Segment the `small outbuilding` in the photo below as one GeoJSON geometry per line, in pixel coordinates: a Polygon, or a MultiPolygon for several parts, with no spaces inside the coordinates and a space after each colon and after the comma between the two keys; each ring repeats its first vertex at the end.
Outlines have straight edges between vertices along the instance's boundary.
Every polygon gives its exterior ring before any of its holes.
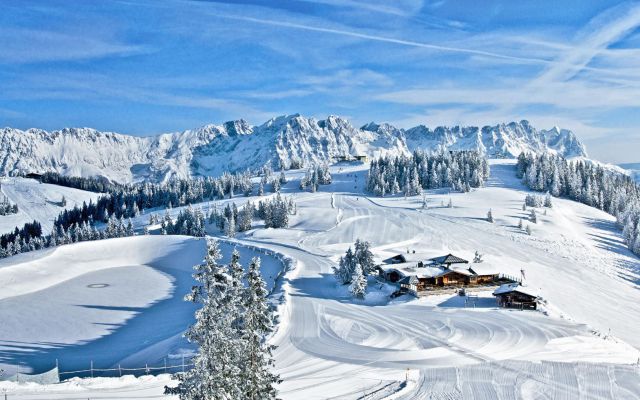
{"type": "Polygon", "coordinates": [[[527,286],[523,286],[519,282],[504,284],[494,291],[493,294],[497,299],[499,306],[507,308],[531,309],[536,310],[539,297],[539,292],[535,289],[527,286]]]}

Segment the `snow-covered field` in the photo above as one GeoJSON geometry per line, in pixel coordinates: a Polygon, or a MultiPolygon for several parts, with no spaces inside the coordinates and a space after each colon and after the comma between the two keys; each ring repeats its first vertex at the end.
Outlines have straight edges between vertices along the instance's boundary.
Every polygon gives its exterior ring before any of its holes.
{"type": "MultiPolygon", "coordinates": [[[[273,250],[297,260],[297,267],[284,277],[285,302],[280,311],[281,324],[274,337],[276,365],[284,381],[279,390],[283,399],[430,398],[502,398],[640,398],[640,369],[636,364],[640,356],[640,261],[625,248],[611,215],[568,200],[556,199],[546,216],[541,208],[531,237],[516,225],[529,214],[521,209],[526,191],[514,176],[513,161],[495,161],[487,187],[465,194],[430,191],[427,195],[429,209],[423,210],[421,197],[368,198],[362,195],[366,165],[333,166],[334,183],[317,193],[297,193],[297,181],[286,185],[283,191],[294,194],[298,209],[288,229],[256,229],[238,237],[238,242],[273,250]],[[404,297],[388,301],[389,286],[370,280],[370,293],[365,301],[352,301],[343,287],[337,287],[330,270],[337,258],[358,238],[369,240],[380,258],[409,250],[432,255],[451,253],[470,259],[477,249],[488,263],[513,276],[525,270],[527,284],[540,289],[547,303],[540,312],[497,309],[490,292],[481,292],[476,308],[465,308],[461,298],[452,294],[416,299],[404,297]],[[490,207],[496,222],[492,225],[484,220],[490,207]],[[454,207],[445,207],[450,198],[454,207]]],[[[72,356],[85,360],[115,347],[118,354],[107,361],[123,362],[129,354],[139,363],[165,353],[163,339],[143,343],[149,334],[176,335],[191,321],[193,309],[176,294],[191,265],[202,257],[202,241],[179,237],[140,237],[66,246],[37,260],[13,266],[19,258],[6,259],[0,268],[0,286],[13,292],[0,297],[0,321],[20,321],[21,333],[0,327],[0,363],[11,364],[21,357],[30,360],[72,356]],[[86,288],[91,283],[105,283],[107,278],[115,285],[98,289],[86,288]],[[59,265],[63,278],[46,271],[49,264],[59,265]],[[35,330],[32,324],[43,317],[48,323],[35,330]],[[150,327],[143,320],[155,316],[159,319],[150,327]],[[95,294],[108,290],[118,291],[118,296],[95,294]],[[160,309],[169,305],[176,308],[169,313],[160,309]],[[67,314],[78,319],[66,322],[67,314]]],[[[84,380],[43,387],[0,383],[16,399],[48,398],[159,398],[168,376],[152,377],[84,380]]]]}
{"type": "MultiPolygon", "coordinates": [[[[54,367],[57,360],[62,371],[86,370],[92,361],[95,368],[112,368],[120,364],[122,368],[140,368],[146,365],[161,366],[167,358],[170,364],[181,364],[180,353],[190,348],[182,336],[185,327],[192,323],[195,305],[182,300],[192,286],[192,267],[204,258],[205,240],[181,236],[139,236],[132,238],[114,239],[63,246],[50,250],[23,254],[0,262],[0,316],[0,367],[9,375],[16,374],[18,366],[23,373],[41,373],[54,367]]],[[[262,270],[269,288],[273,287],[275,278],[282,267],[276,258],[246,248],[238,247],[243,265],[247,265],[251,257],[258,255],[262,257],[262,270]]],[[[233,247],[230,243],[220,243],[224,261],[228,261],[233,247]]]]}
{"type": "Polygon", "coordinates": [[[49,233],[53,224],[53,220],[66,208],[70,209],[77,205],[81,207],[83,202],[95,201],[101,194],[50,184],[43,184],[34,179],[18,178],[0,178],[1,192],[14,204],[19,204],[19,213],[0,216],[0,234],[13,231],[15,227],[22,227],[26,222],[39,221],[45,233],[49,233]],[[61,207],[60,202],[63,196],[66,200],[66,207],[61,207]]]}

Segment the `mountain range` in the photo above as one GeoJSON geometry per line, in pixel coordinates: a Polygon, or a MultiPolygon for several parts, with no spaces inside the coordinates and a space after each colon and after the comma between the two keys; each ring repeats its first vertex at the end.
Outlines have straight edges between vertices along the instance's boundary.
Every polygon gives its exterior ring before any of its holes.
{"type": "Polygon", "coordinates": [[[391,154],[408,154],[416,149],[478,150],[491,158],[514,158],[522,151],[537,152],[548,151],[568,157],[587,157],[586,149],[573,132],[555,127],[548,130],[537,130],[527,120],[483,127],[438,127],[433,130],[423,125],[408,129],[401,129],[388,124],[369,123],[359,128],[355,127],[345,118],[331,116],[320,120],[295,114],[273,118],[261,125],[253,126],[243,120],[230,121],[219,125],[208,124],[197,129],[148,137],[132,136],[86,128],[67,128],[50,132],[39,129],[22,130],[11,128],[0,129],[0,175],[12,175],[53,171],[66,175],[81,176],[97,176],[121,183],[146,180],[165,181],[173,177],[214,176],[224,172],[259,168],[267,164],[276,169],[334,161],[339,157],[362,155],[376,157],[391,154]]]}

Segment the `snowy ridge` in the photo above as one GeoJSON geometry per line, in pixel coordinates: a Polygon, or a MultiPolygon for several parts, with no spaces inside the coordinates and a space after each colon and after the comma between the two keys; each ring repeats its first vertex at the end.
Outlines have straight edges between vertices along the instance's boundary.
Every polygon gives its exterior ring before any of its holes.
{"type": "Polygon", "coordinates": [[[406,154],[418,148],[429,150],[442,147],[454,150],[477,150],[493,158],[513,158],[523,151],[550,151],[568,157],[586,156],[585,148],[571,131],[555,128],[548,130],[536,130],[527,121],[515,122],[488,127],[437,127],[433,131],[423,125],[406,130],[387,124],[370,123],[358,129],[346,119],[334,116],[320,120],[296,114],[274,118],[259,126],[252,126],[243,120],[230,121],[220,125],[206,125],[197,129],[148,137],[137,137],[85,128],[68,128],[51,132],[38,129],[21,130],[8,128],[0,129],[0,175],[53,171],[66,175],[81,176],[100,176],[122,183],[144,180],[162,181],[175,177],[185,177],[201,175],[214,176],[224,172],[259,168],[266,165],[279,169],[314,163],[334,162],[338,157],[361,155],[376,157],[387,154],[406,154]]]}

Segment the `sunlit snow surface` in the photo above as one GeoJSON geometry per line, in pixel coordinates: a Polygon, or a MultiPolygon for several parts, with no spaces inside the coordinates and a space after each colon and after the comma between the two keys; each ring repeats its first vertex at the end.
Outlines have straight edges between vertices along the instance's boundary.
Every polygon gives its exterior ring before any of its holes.
{"type": "MultiPolygon", "coordinates": [[[[295,181],[284,186],[284,193],[295,193],[298,210],[287,230],[257,229],[239,237],[241,243],[268,248],[296,259],[298,268],[288,273],[284,282],[285,302],[279,311],[281,323],[274,338],[277,369],[284,380],[279,393],[283,399],[357,398],[375,392],[370,398],[507,398],[637,398],[640,394],[638,361],[640,342],[639,260],[625,249],[612,217],[593,208],[558,198],[546,216],[541,209],[531,237],[517,228],[519,218],[529,215],[521,209],[526,191],[515,178],[513,162],[494,162],[488,187],[465,194],[431,191],[427,193],[429,208],[422,211],[420,197],[365,198],[362,193],[366,166],[334,166],[334,183],[317,193],[299,193],[295,181]],[[540,289],[548,304],[542,312],[497,309],[489,292],[481,293],[476,308],[465,308],[462,299],[451,294],[415,300],[403,297],[388,303],[389,287],[371,282],[366,302],[351,301],[345,287],[337,287],[330,271],[336,260],[357,237],[371,241],[379,258],[410,250],[436,256],[450,252],[471,260],[476,249],[485,255],[486,262],[513,276],[525,270],[527,284],[540,289]],[[495,224],[484,221],[488,208],[493,210],[495,224]],[[451,197],[453,208],[444,206],[451,197]]],[[[70,346],[70,354],[80,354],[81,349],[100,348],[100,342],[118,338],[118,329],[108,332],[117,323],[133,337],[147,325],[136,326],[136,321],[166,302],[183,308],[171,313],[171,321],[158,321],[154,332],[167,325],[178,330],[192,319],[191,310],[170,289],[179,286],[180,276],[162,264],[165,259],[184,266],[187,275],[190,262],[202,256],[201,242],[195,239],[158,237],[117,240],[110,253],[112,262],[101,261],[99,243],[66,246],[55,251],[77,251],[79,261],[52,254],[68,267],[75,265],[88,273],[42,278],[46,283],[29,293],[0,301],[2,321],[29,321],[30,317],[4,318],[10,312],[4,302],[11,301],[27,315],[27,309],[45,307],[42,293],[60,293],[55,285],[69,285],[64,311],[84,315],[88,306],[131,307],[145,307],[145,311],[130,319],[133,310],[92,308],[109,326],[84,325],[83,339],[53,329],[37,338],[4,330],[0,339],[25,341],[5,346],[37,347],[40,341],[68,341],[89,340],[90,344],[70,346]],[[84,292],[114,290],[111,286],[99,289],[85,287],[90,282],[102,283],[109,274],[126,301],[91,295],[91,300],[80,297],[84,292]],[[143,280],[144,291],[127,296],[130,285],[113,271],[143,280]],[[150,243],[165,240],[176,243],[150,243]]],[[[168,377],[75,381],[52,387],[22,387],[2,382],[19,398],[38,398],[36,392],[43,390],[52,398],[80,398],[104,394],[116,398],[160,398],[168,377]]],[[[135,341],[113,340],[123,354],[138,354],[137,363],[164,351],[135,341]]],[[[42,281],[35,269],[4,284],[17,295],[42,281]]],[[[149,218],[144,215],[135,222],[140,225],[149,218]]]]}

